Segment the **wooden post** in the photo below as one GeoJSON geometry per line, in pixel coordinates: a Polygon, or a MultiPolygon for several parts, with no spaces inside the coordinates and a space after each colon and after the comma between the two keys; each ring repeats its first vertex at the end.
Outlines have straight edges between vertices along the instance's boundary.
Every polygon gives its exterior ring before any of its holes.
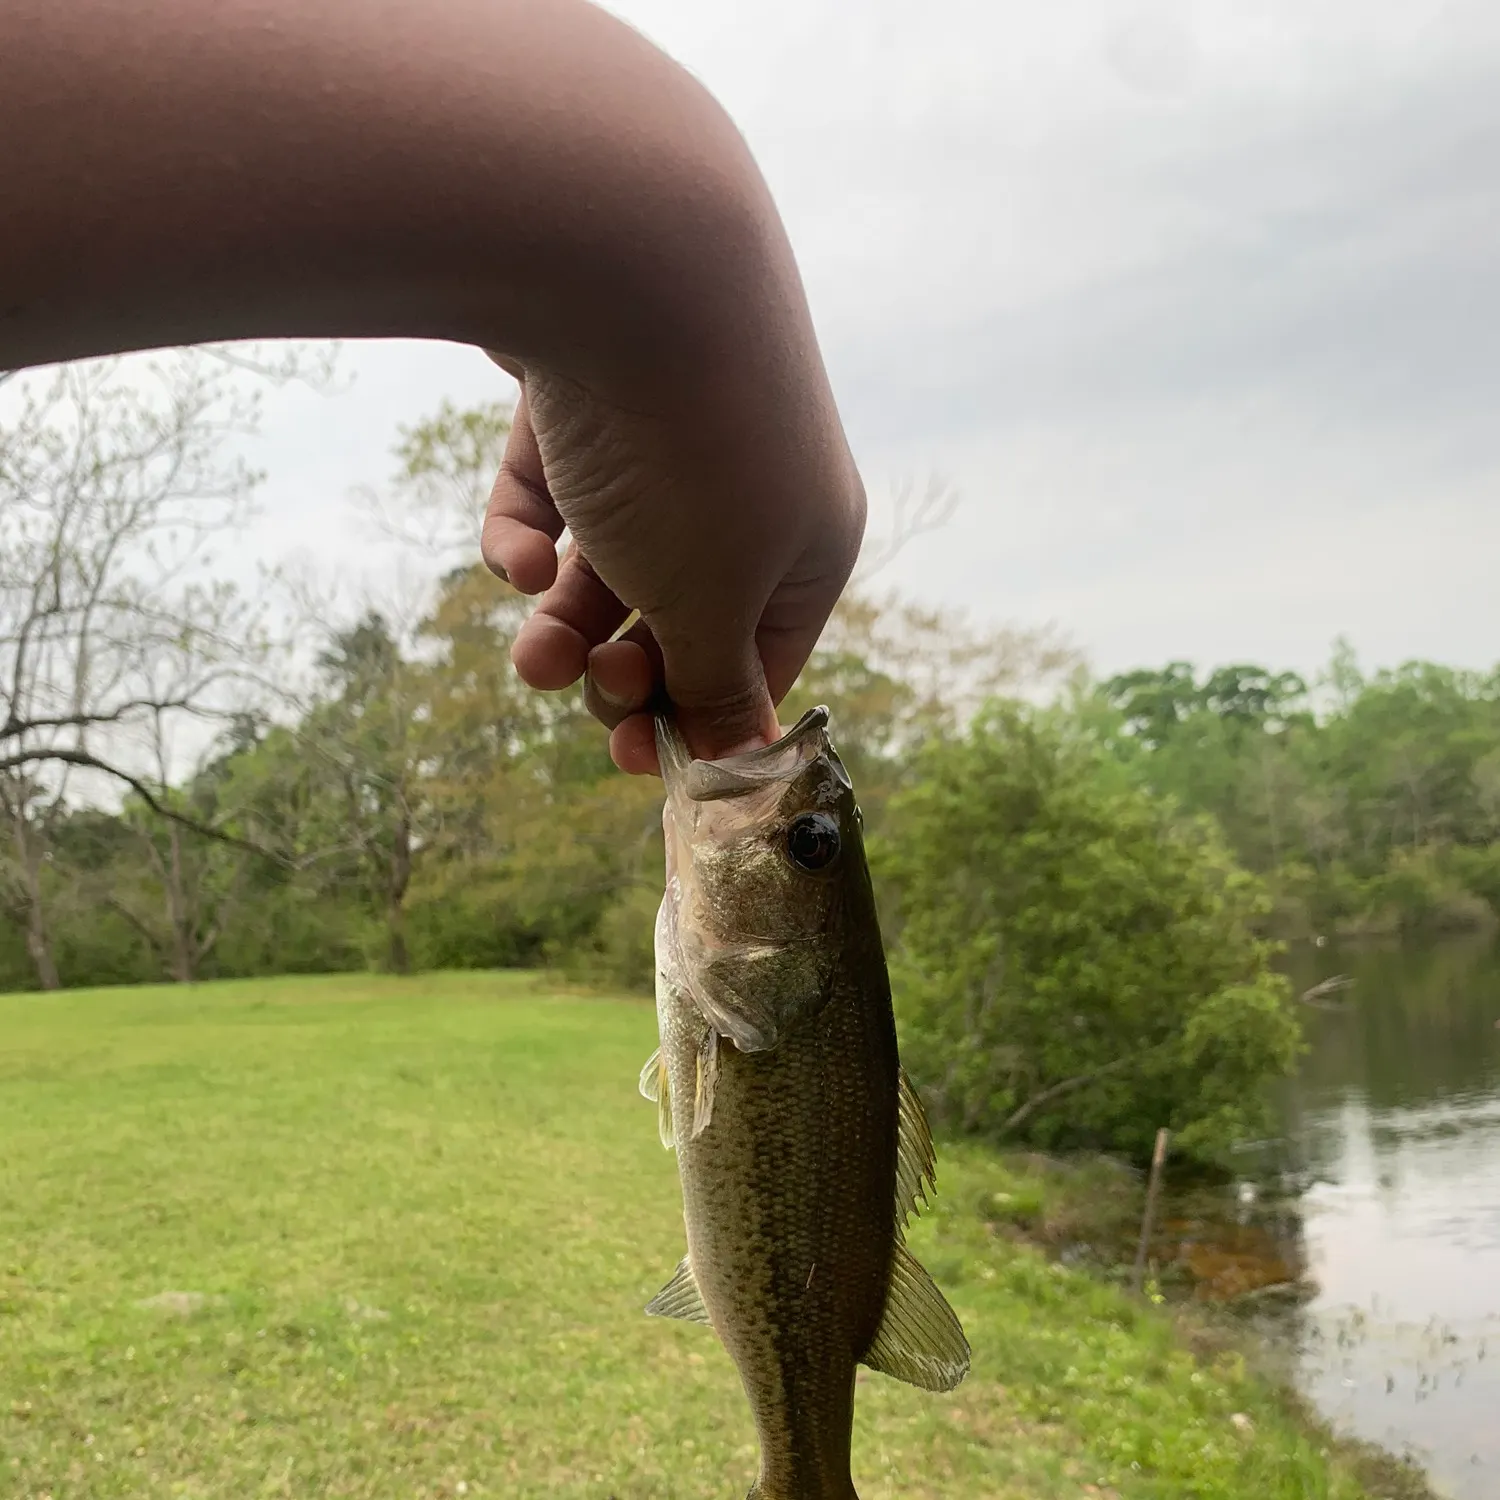
{"type": "Polygon", "coordinates": [[[1133,1290],[1138,1294],[1142,1289],[1162,1172],[1166,1155],[1169,1133],[1166,1128],[1160,1128],[1157,1133],[1151,1162],[1146,1201],[1132,1277],[1133,1290]]]}

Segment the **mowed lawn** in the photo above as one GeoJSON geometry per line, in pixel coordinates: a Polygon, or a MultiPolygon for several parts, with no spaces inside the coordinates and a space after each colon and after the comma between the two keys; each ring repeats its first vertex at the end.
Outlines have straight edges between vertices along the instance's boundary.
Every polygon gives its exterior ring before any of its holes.
{"type": "MultiPolygon", "coordinates": [[[[645,1318],[641,1311],[683,1250],[676,1173],[634,1084],[655,1037],[648,1003],[549,995],[532,976],[473,974],[395,980],[356,976],[0,998],[0,1496],[430,1496],[742,1498],[754,1473],[753,1433],[735,1374],[708,1330],[645,1318]]],[[[954,1396],[933,1398],[874,1375],[861,1378],[854,1470],[862,1498],[909,1497],[1349,1497],[1366,1493],[1282,1414],[1270,1392],[1234,1369],[1197,1367],[1157,1315],[988,1234],[980,1214],[1008,1179],[985,1155],[947,1150],[940,1162],[941,1198],[913,1239],[965,1321],[975,1352],[974,1374],[954,1396]]]]}

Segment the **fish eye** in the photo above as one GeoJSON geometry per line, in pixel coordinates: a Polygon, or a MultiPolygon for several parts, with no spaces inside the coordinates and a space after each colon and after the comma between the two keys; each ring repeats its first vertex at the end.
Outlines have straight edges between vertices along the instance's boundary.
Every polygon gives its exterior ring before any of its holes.
{"type": "Polygon", "coordinates": [[[809,873],[815,873],[825,869],[838,857],[841,845],[840,830],[834,819],[824,813],[802,813],[789,824],[786,833],[786,849],[789,858],[798,868],[809,873]]]}

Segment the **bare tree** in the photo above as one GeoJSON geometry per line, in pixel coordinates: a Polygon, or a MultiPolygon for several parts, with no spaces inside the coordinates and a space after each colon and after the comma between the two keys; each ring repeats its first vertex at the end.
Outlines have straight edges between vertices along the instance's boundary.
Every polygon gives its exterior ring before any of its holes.
{"type": "Polygon", "coordinates": [[[230,732],[229,756],[219,754],[214,764],[202,764],[183,786],[170,787],[170,774],[180,758],[173,743],[173,716],[165,711],[155,716],[152,738],[154,777],[179,817],[163,817],[137,802],[127,803],[122,820],[139,860],[130,862],[131,880],[108,868],[95,877],[96,899],[118,913],[143,937],[169,978],[181,983],[194,983],[239,909],[249,884],[252,857],[221,837],[210,837],[198,829],[221,824],[247,811],[228,789],[226,776],[216,774],[238,750],[255,744],[255,727],[247,718],[230,732]]]}
{"type": "Polygon", "coordinates": [[[432,416],[399,429],[394,453],[399,465],[389,496],[365,486],[357,492],[362,525],[372,515],[380,529],[408,554],[416,554],[444,563],[473,556],[487,502],[503,458],[514,412],[512,404],[496,401],[462,409],[446,399],[432,416]]]}
{"type": "Polygon", "coordinates": [[[946,526],[958,509],[960,497],[956,489],[938,475],[932,475],[920,491],[909,478],[898,485],[892,497],[890,525],[884,534],[866,538],[852,581],[856,588],[867,589],[872,578],[892,563],[908,545],[919,537],[940,531],[946,526]]]}
{"type": "Polygon", "coordinates": [[[263,642],[255,610],[235,587],[209,577],[212,543],[247,520],[256,477],[232,451],[232,440],[254,430],[258,402],[239,377],[245,367],[279,378],[297,373],[294,356],[258,366],[253,353],[182,350],[144,361],[94,360],[36,374],[7,386],[0,416],[0,802],[9,835],[0,869],[8,911],[23,927],[40,983],[51,988],[59,980],[50,950],[42,873],[50,855],[50,831],[68,801],[109,799],[128,787],[156,811],[181,818],[163,795],[174,769],[156,758],[164,725],[200,722],[200,743],[212,737],[214,725],[264,689],[255,658],[263,642]]]}
{"type": "Polygon", "coordinates": [[[52,951],[46,917],[44,870],[51,861],[50,826],[58,810],[58,798],[22,766],[0,777],[0,807],[9,837],[0,847],[0,879],[5,912],[23,931],[28,954],[42,989],[58,989],[60,981],[52,951]]]}

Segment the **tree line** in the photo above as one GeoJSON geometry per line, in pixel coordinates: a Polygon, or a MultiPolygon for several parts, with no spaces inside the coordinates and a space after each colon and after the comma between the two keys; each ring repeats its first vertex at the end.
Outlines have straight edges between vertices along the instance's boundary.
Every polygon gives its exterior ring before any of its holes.
{"type": "MultiPolygon", "coordinates": [[[[615,988],[650,990],[652,918],[661,888],[659,785],[617,775],[578,695],[525,691],[508,662],[528,601],[468,561],[437,570],[414,602],[347,608],[316,592],[236,587],[217,550],[245,518],[257,477],[233,460],[233,438],[255,427],[245,368],[206,351],[162,357],[149,380],[104,361],[31,382],[0,420],[0,985],[29,988],[331,971],[540,966],[615,988]]],[[[1198,675],[1181,663],[1097,682],[1055,631],[989,627],[882,592],[872,570],[845,597],[782,716],[827,701],[865,813],[908,1063],[945,1126],[998,1138],[1143,1153],[1160,1124],[1206,1160],[1265,1126],[1269,1082],[1293,1067],[1301,1044],[1295,1004],[1274,967],[1274,936],[1366,925],[1450,925],[1492,912],[1500,790],[1496,680],[1419,665],[1363,678],[1344,647],[1320,684],[1244,666],[1198,675]]],[[[398,434],[395,472],[378,514],[406,546],[452,540],[466,551],[509,429],[507,407],[440,410],[398,434]]],[[[902,535],[940,525],[948,501],[938,488],[897,507],[897,532],[871,550],[876,565],[899,552],[902,535]]],[[[292,378],[287,364],[249,375],[292,378]]]]}
{"type": "Polygon", "coordinates": [[[1420,660],[1365,674],[1348,642],[1339,641],[1325,670],[1310,683],[1296,673],[1240,663],[1198,673],[1185,661],[1118,675],[1095,690],[1099,732],[1143,784],[1187,809],[1214,817],[1242,865],[1265,878],[1274,900],[1266,925],[1282,938],[1456,931],[1492,927],[1500,910],[1500,671],[1466,671],[1420,660]]]}

